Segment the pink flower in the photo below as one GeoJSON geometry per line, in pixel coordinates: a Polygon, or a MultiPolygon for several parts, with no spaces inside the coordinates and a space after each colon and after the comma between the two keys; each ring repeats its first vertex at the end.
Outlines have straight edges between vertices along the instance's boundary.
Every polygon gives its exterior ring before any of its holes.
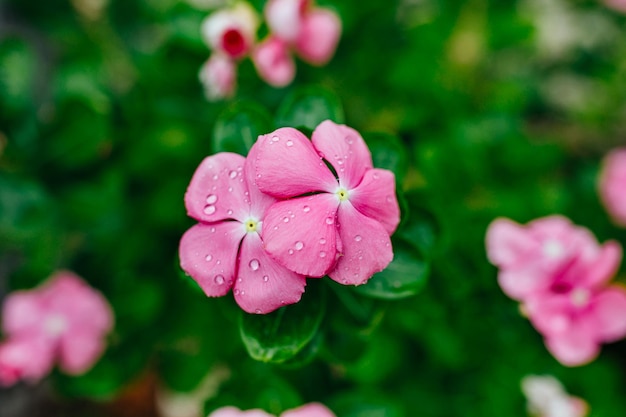
{"type": "MultiPolygon", "coordinates": [[[[605,157],[599,179],[598,187],[600,196],[607,210],[613,219],[615,223],[626,227],[626,148],[619,148],[613,150],[605,157]]],[[[623,3],[626,11],[626,2],[623,3]]]]}
{"type": "Polygon", "coordinates": [[[548,350],[562,363],[569,366],[581,365],[594,359],[602,343],[615,341],[626,336],[626,289],[608,283],[618,268],[621,260],[621,247],[615,242],[608,242],[601,247],[587,229],[572,225],[565,217],[552,216],[533,221],[524,227],[506,219],[496,219],[489,227],[486,240],[488,257],[492,263],[500,267],[499,281],[503,291],[513,298],[522,302],[522,308],[538,331],[543,334],[548,350]]]}
{"type": "Polygon", "coordinates": [[[205,158],[195,172],[185,195],[185,203],[189,216],[200,222],[188,230],[182,237],[179,249],[181,268],[194,279],[209,297],[224,296],[232,287],[235,299],[242,309],[250,313],[268,313],[284,305],[299,302],[305,286],[305,277],[286,269],[270,258],[264,249],[264,241],[261,237],[266,210],[276,200],[259,191],[254,178],[254,163],[257,159],[257,145],[250,150],[248,158],[232,153],[221,153],[205,158]]]}
{"type": "MultiPolygon", "coordinates": [[[[318,403],[309,403],[301,407],[283,412],[279,417],[335,417],[335,414],[322,404],[318,403]]],[[[209,415],[208,417],[274,417],[274,416],[259,409],[255,409],[246,411],[242,411],[234,407],[222,407],[209,415]]]]}
{"type": "Polygon", "coordinates": [[[265,8],[265,16],[271,33],[274,37],[282,40],[292,47],[302,59],[314,65],[323,65],[328,62],[335,52],[341,33],[341,22],[338,16],[330,10],[314,6],[310,0],[269,0],[265,8]]]}
{"type": "Polygon", "coordinates": [[[242,1],[236,3],[234,6],[220,10],[212,14],[204,20],[201,27],[201,31],[203,38],[208,46],[215,51],[233,59],[240,59],[247,55],[253,48],[256,38],[256,34],[259,24],[259,20],[255,10],[247,3],[242,1]]]}
{"type": "Polygon", "coordinates": [[[18,291],[9,295],[4,303],[2,321],[3,331],[8,339],[0,348],[0,374],[5,382],[15,382],[16,378],[32,381],[37,381],[47,374],[53,365],[54,361],[58,360],[61,369],[70,374],[81,374],[87,371],[101,355],[105,347],[105,336],[113,327],[113,315],[107,302],[101,294],[90,287],[79,277],[68,271],[59,271],[40,287],[29,291],[18,291]],[[25,360],[25,356],[29,354],[33,356],[25,360]]]}
{"type": "Polygon", "coordinates": [[[291,83],[295,76],[296,71],[294,59],[290,53],[287,43],[278,38],[270,36],[264,41],[256,47],[253,53],[253,61],[260,77],[269,84],[275,87],[282,87],[291,83]]]}
{"type": "Polygon", "coordinates": [[[206,98],[210,101],[220,100],[219,99],[231,97],[234,93],[236,86],[236,63],[231,59],[216,52],[208,59],[202,67],[199,74],[199,78],[204,88],[206,98]]]}
{"type": "Polygon", "coordinates": [[[373,168],[370,152],[360,134],[350,127],[325,121],[316,128],[310,141],[300,132],[291,128],[282,128],[258,138],[257,183],[261,191],[280,199],[267,210],[262,234],[268,253],[281,264],[298,273],[317,278],[326,274],[339,283],[359,285],[365,282],[375,273],[385,268],[393,258],[390,236],[399,224],[399,209],[395,194],[395,177],[391,171],[373,168]],[[324,159],[332,166],[338,177],[324,163],[324,159]]]}
{"type": "Polygon", "coordinates": [[[544,376],[528,375],[522,381],[522,389],[528,401],[527,405],[528,411],[531,415],[538,417],[585,417],[588,413],[589,409],[585,401],[577,397],[571,396],[567,394],[560,382],[551,376],[544,376]]]}
{"type": "Polygon", "coordinates": [[[626,13],[626,0],[604,0],[605,5],[617,11],[624,13],[626,13]]]}

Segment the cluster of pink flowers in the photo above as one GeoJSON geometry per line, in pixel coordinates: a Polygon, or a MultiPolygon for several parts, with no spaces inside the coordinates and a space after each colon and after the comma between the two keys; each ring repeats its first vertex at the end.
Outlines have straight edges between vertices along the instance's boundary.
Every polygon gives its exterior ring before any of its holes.
{"type": "Polygon", "coordinates": [[[357,285],[365,283],[373,274],[382,270],[391,262],[393,255],[390,237],[399,223],[400,214],[395,192],[395,177],[390,171],[373,167],[371,155],[361,135],[352,128],[325,120],[314,130],[311,140],[293,128],[283,128],[259,137],[246,158],[232,153],[220,153],[206,158],[196,170],[185,195],[185,203],[189,216],[200,221],[182,236],[179,251],[182,269],[194,279],[209,297],[223,296],[233,289],[235,300],[242,309],[250,313],[268,313],[284,305],[298,302],[304,290],[306,277],[328,276],[339,283],[357,285]]]}
{"type": "Polygon", "coordinates": [[[264,13],[269,33],[266,39],[257,43],[256,34],[261,22],[255,10],[246,2],[241,0],[233,5],[213,13],[203,22],[201,30],[203,38],[213,53],[201,68],[199,77],[204,87],[207,99],[216,100],[232,96],[236,90],[237,62],[247,57],[251,58],[261,78],[271,85],[277,87],[282,87],[291,83],[295,77],[296,69],[293,53],[310,64],[320,66],[326,64],[334,54],[341,34],[341,22],[338,16],[331,10],[315,6],[311,0],[269,0],[266,4],[264,13]]]}
{"type": "MultiPolygon", "coordinates": [[[[279,417],[335,417],[335,414],[322,404],[318,403],[310,403],[303,406],[283,412],[279,417]]],[[[234,407],[223,407],[214,411],[207,417],[274,417],[274,416],[260,409],[257,409],[242,411],[234,407]]]]}
{"type": "Polygon", "coordinates": [[[113,314],[105,298],[70,271],[58,271],[39,287],[28,291],[19,291],[11,293],[4,301],[2,313],[2,329],[6,339],[0,345],[0,385],[11,385],[20,380],[33,383],[48,375],[56,361],[64,372],[74,375],[82,374],[91,368],[101,355],[106,345],[105,336],[113,328],[113,314]]]}
{"type": "MultiPolygon", "coordinates": [[[[600,196],[608,212],[611,216],[616,224],[626,227],[626,148],[619,148],[610,152],[605,158],[603,162],[598,185],[600,196]]],[[[626,1],[624,6],[626,7],[626,1]]]]}
{"type": "Polygon", "coordinates": [[[527,315],[534,326],[544,337],[547,348],[558,361],[567,366],[581,365],[590,362],[598,355],[601,344],[618,340],[626,336],[626,288],[617,284],[608,284],[619,267],[622,254],[621,247],[618,243],[611,241],[601,245],[587,229],[575,226],[566,218],[559,216],[550,216],[535,220],[524,226],[503,218],[494,220],[487,231],[486,242],[488,258],[492,263],[500,268],[498,279],[502,290],[513,299],[520,301],[523,313],[527,315]]]}
{"type": "Polygon", "coordinates": [[[524,377],[521,384],[523,392],[527,399],[527,407],[529,414],[535,417],[585,417],[589,413],[589,408],[586,402],[580,398],[568,394],[558,380],[551,376],[544,376],[531,375],[524,377]]]}

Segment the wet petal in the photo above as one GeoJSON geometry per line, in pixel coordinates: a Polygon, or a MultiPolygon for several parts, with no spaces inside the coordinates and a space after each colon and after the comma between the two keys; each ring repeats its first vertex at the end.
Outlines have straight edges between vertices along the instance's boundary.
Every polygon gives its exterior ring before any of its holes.
{"type": "Polygon", "coordinates": [[[280,417],[335,417],[335,414],[325,406],[319,403],[310,403],[297,408],[296,409],[288,410],[281,414],[280,417]]]}
{"type": "Polygon", "coordinates": [[[381,223],[390,236],[396,229],[400,220],[400,211],[395,191],[395,175],[390,171],[382,169],[370,169],[366,171],[362,181],[355,189],[349,191],[349,199],[353,206],[363,214],[381,223]]]}
{"type": "Polygon", "coordinates": [[[305,277],[291,271],[280,265],[272,259],[263,248],[263,243],[258,233],[248,233],[242,242],[237,280],[234,285],[234,297],[241,308],[249,313],[266,314],[282,306],[298,302],[303,294],[306,283],[305,277]]]}
{"type": "Polygon", "coordinates": [[[296,69],[294,60],[286,43],[278,38],[270,37],[257,46],[253,52],[252,59],[259,76],[269,84],[275,87],[284,87],[291,83],[295,77],[296,69]]]}
{"type": "Polygon", "coordinates": [[[104,339],[98,334],[92,331],[83,331],[79,332],[69,332],[61,337],[59,348],[59,365],[67,374],[76,375],[82,374],[89,370],[95,364],[102,354],[105,347],[104,339]]]}
{"type": "Polygon", "coordinates": [[[362,214],[348,202],[341,204],[338,211],[339,233],[342,244],[342,252],[334,269],[328,273],[330,278],[342,284],[360,285],[366,282],[373,274],[386,268],[393,258],[393,252],[389,235],[380,223],[362,214]]]}
{"type": "Polygon", "coordinates": [[[568,333],[552,336],[545,339],[546,346],[552,355],[562,364],[566,366],[579,366],[591,362],[598,354],[600,349],[598,343],[583,332],[568,332],[568,333]]]}
{"type": "Polygon", "coordinates": [[[244,171],[251,204],[251,214],[259,220],[262,220],[267,210],[276,200],[276,199],[267,194],[261,192],[256,182],[256,167],[259,147],[258,142],[255,142],[249,152],[245,162],[244,171]]]}
{"type": "Polygon", "coordinates": [[[327,9],[320,8],[312,10],[303,16],[301,27],[295,46],[299,56],[304,60],[314,65],[324,65],[331,59],[334,54],[341,35],[341,21],[335,13],[327,9]]]}
{"type": "Polygon", "coordinates": [[[269,208],[262,226],[262,237],[267,251],[273,259],[290,270],[310,277],[320,277],[326,274],[334,265],[337,248],[336,212],[338,203],[334,195],[324,193],[311,196],[277,202],[269,208]]]}
{"type": "Polygon", "coordinates": [[[7,336],[16,336],[22,334],[35,334],[39,332],[40,324],[45,314],[44,307],[40,294],[34,291],[16,291],[7,296],[4,302],[2,313],[2,328],[7,336]]]}
{"type": "Polygon", "coordinates": [[[592,300],[592,312],[589,314],[592,315],[595,326],[599,334],[600,339],[605,342],[612,342],[626,337],[626,288],[618,285],[613,285],[596,295],[592,300]]]}
{"type": "Polygon", "coordinates": [[[242,221],[246,219],[250,209],[249,200],[246,195],[247,190],[244,181],[243,170],[245,158],[238,154],[223,152],[204,159],[195,171],[185,195],[185,204],[189,216],[203,222],[214,222],[232,218],[242,221]]]}
{"type": "MultiPolygon", "coordinates": [[[[312,140],[313,144],[319,153],[333,166],[339,177],[341,185],[350,189],[356,187],[361,181],[366,170],[373,167],[371,154],[361,135],[355,130],[347,126],[337,124],[329,120],[326,120],[316,127],[312,135],[312,140]]],[[[334,189],[327,189],[327,191],[334,192],[334,189]]]]}
{"type": "Polygon", "coordinates": [[[525,256],[529,251],[533,250],[537,243],[528,232],[526,228],[506,218],[497,218],[489,225],[486,236],[486,244],[487,256],[490,262],[495,265],[501,267],[510,267],[518,263],[519,259],[525,256]]]}
{"type": "Polygon", "coordinates": [[[194,279],[209,297],[216,297],[225,295],[233,285],[235,272],[235,266],[239,245],[245,233],[244,226],[237,221],[218,223],[214,225],[198,224],[188,230],[181,239],[179,250],[181,268],[194,279]]]}
{"type": "Polygon", "coordinates": [[[324,164],[314,148],[310,140],[294,128],[281,128],[269,134],[260,136],[258,140],[257,167],[257,183],[261,191],[278,198],[288,198],[311,192],[329,190],[335,191],[337,187],[337,182],[330,170],[324,164]]]}

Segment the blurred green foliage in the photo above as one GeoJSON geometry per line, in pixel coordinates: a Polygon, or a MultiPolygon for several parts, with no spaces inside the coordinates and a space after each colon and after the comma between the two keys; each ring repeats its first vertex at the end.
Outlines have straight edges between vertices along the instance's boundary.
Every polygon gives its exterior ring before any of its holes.
{"type": "MultiPolygon", "coordinates": [[[[528,373],[552,374],[591,405],[592,416],[620,417],[626,414],[626,341],[606,346],[598,360],[581,368],[565,369],[548,354],[539,335],[498,288],[495,269],[486,261],[484,246],[485,227],[498,215],[522,222],[557,212],[592,230],[600,240],[614,238],[626,245],[626,231],[612,227],[597,198],[595,184],[599,160],[607,149],[626,142],[626,19],[593,0],[447,1],[434,0],[318,1],[341,14],[344,32],[336,56],[326,67],[316,68],[299,61],[296,82],[279,90],[260,82],[249,60],[239,65],[238,94],[231,102],[206,103],[196,74],[209,53],[200,38],[199,25],[208,12],[175,0],[26,1],[6,0],[0,5],[0,297],[10,290],[33,287],[57,268],[73,269],[106,295],[115,310],[117,324],[106,355],[88,374],[73,379],[55,372],[51,378],[70,412],[80,396],[111,403],[140,375],[155,374],[159,385],[181,393],[194,390],[215,366],[227,366],[230,376],[206,403],[206,412],[222,405],[261,407],[275,414],[312,400],[324,402],[341,417],[493,417],[526,415],[518,382],[528,373]],[[182,198],[192,174],[203,157],[221,151],[245,153],[257,136],[282,126],[301,127],[307,133],[327,117],[361,131],[372,150],[375,165],[395,172],[403,215],[394,239],[396,258],[389,268],[358,289],[340,286],[326,279],[309,284],[304,302],[262,318],[241,313],[230,296],[208,300],[189,278],[180,275],[177,257],[178,239],[194,222],[186,216],[182,198]]],[[[252,2],[260,11],[265,1],[252,2]]]]}

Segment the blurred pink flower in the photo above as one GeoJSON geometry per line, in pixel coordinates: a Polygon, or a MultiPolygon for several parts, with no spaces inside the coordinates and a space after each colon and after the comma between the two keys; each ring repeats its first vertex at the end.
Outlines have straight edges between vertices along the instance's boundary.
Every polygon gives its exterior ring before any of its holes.
{"type": "Polygon", "coordinates": [[[619,12],[626,13],[626,0],[604,0],[605,5],[619,12]]]}
{"type": "MultiPolygon", "coordinates": [[[[626,148],[619,148],[613,150],[604,158],[598,184],[599,193],[606,209],[613,219],[615,223],[626,227],[626,148]]],[[[626,11],[626,1],[624,1],[624,6],[626,11]]]]}
{"type": "Polygon", "coordinates": [[[236,63],[231,59],[219,53],[214,53],[205,63],[201,68],[199,74],[199,78],[204,88],[206,98],[210,101],[231,97],[234,93],[236,86],[236,63]]]}
{"type": "Polygon", "coordinates": [[[529,413],[536,417],[584,417],[588,414],[589,408],[585,401],[577,397],[571,396],[567,394],[560,382],[551,376],[544,376],[530,375],[523,378],[522,383],[522,390],[527,399],[527,408],[529,413]]]}
{"type": "Polygon", "coordinates": [[[295,77],[296,69],[294,60],[289,50],[287,43],[278,38],[270,36],[256,47],[253,53],[253,61],[259,75],[264,80],[269,84],[276,87],[282,87],[291,83],[295,77]]]}
{"type": "Polygon", "coordinates": [[[341,22],[337,14],[328,9],[316,7],[311,0],[269,0],[266,5],[264,13],[272,36],[282,40],[288,45],[304,60],[314,65],[323,65],[331,59],[337,46],[341,33],[341,22]]]}
{"type": "Polygon", "coordinates": [[[62,370],[70,374],[82,374],[92,367],[101,355],[105,347],[105,336],[113,328],[113,314],[105,298],[97,291],[87,285],[81,278],[68,271],[58,271],[41,286],[30,291],[16,291],[7,297],[3,306],[2,327],[7,340],[0,346],[0,376],[5,383],[12,383],[19,379],[35,382],[47,374],[56,360],[59,364],[62,370]]]}
{"type": "Polygon", "coordinates": [[[258,138],[257,183],[261,191],[280,199],[267,210],[262,234],[267,250],[272,257],[292,271],[319,278],[327,273],[333,280],[343,284],[363,284],[375,273],[385,268],[393,258],[390,236],[399,223],[399,209],[395,193],[395,176],[388,170],[373,168],[370,152],[360,134],[352,128],[326,120],[316,128],[310,140],[297,130],[290,128],[282,128],[258,138]],[[324,164],[324,159],[332,166],[338,177],[324,164]]]}
{"type": "Polygon", "coordinates": [[[256,12],[247,2],[239,1],[231,7],[225,8],[213,13],[203,21],[201,28],[202,36],[205,42],[212,50],[216,52],[234,59],[239,59],[244,57],[251,52],[256,40],[256,34],[259,24],[259,19],[256,12]]]}
{"type": "Polygon", "coordinates": [[[499,282],[504,292],[512,298],[522,302],[522,308],[538,331],[543,335],[548,349],[563,365],[574,366],[581,365],[594,359],[598,353],[601,343],[615,341],[626,336],[626,290],[620,286],[607,284],[618,269],[621,258],[621,247],[615,242],[608,242],[601,246],[587,229],[574,226],[565,217],[551,216],[530,222],[527,226],[521,226],[507,219],[495,219],[489,227],[486,239],[488,259],[499,268],[499,282]]]}
{"type": "Polygon", "coordinates": [[[257,144],[250,151],[247,159],[237,154],[224,152],[205,158],[195,172],[185,195],[185,204],[189,216],[200,221],[183,235],[179,249],[181,268],[194,279],[209,297],[223,296],[233,289],[235,300],[242,309],[250,313],[268,313],[284,305],[299,302],[305,286],[305,277],[288,270],[271,259],[264,249],[264,242],[261,237],[266,209],[277,200],[260,192],[254,178],[254,164],[257,160],[257,144]]]}
{"type": "MultiPolygon", "coordinates": [[[[286,411],[281,414],[280,417],[335,417],[335,414],[322,404],[318,403],[309,403],[298,408],[286,411]]],[[[208,417],[274,417],[274,416],[262,410],[258,409],[242,411],[234,407],[223,407],[211,413],[208,417]]]]}

